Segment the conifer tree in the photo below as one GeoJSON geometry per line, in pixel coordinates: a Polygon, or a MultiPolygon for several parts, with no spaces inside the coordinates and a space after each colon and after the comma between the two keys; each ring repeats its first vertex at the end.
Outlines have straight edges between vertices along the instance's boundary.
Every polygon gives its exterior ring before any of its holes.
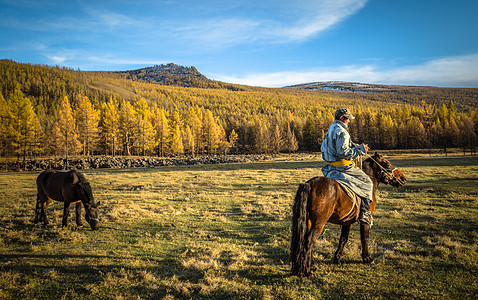
{"type": "Polygon", "coordinates": [[[11,130],[10,128],[12,120],[12,113],[10,108],[7,102],[0,92],[0,155],[3,157],[8,156],[11,152],[11,130]]]}
{"type": "Polygon", "coordinates": [[[77,106],[75,112],[77,130],[78,138],[82,146],[83,155],[89,156],[95,149],[97,144],[99,130],[98,125],[100,116],[98,110],[94,108],[87,96],[82,96],[78,96],[77,106]]]}
{"type": "Polygon", "coordinates": [[[125,155],[130,156],[132,148],[136,139],[137,131],[136,132],[137,126],[137,120],[135,112],[131,103],[127,100],[123,100],[120,108],[119,119],[119,123],[120,127],[119,131],[121,140],[123,144],[123,150],[125,155]]]}
{"type": "Polygon", "coordinates": [[[207,149],[209,155],[216,153],[221,141],[221,128],[218,124],[212,113],[209,109],[206,109],[204,116],[203,127],[204,134],[205,138],[205,142],[207,149]]]}
{"type": "Polygon", "coordinates": [[[54,125],[54,130],[55,140],[61,153],[65,156],[66,162],[66,167],[68,167],[68,161],[69,155],[77,154],[78,150],[80,147],[80,142],[78,141],[75,123],[75,119],[73,113],[68,97],[64,96],[60,104],[58,115],[58,119],[54,125]]]}
{"type": "Polygon", "coordinates": [[[285,146],[285,151],[286,149],[289,153],[297,151],[299,146],[298,143],[297,139],[294,132],[292,131],[289,122],[287,125],[286,141],[285,146]]]}
{"type": "Polygon", "coordinates": [[[134,105],[137,118],[137,137],[135,143],[136,147],[141,151],[142,155],[145,155],[147,151],[151,151],[155,147],[154,140],[155,132],[151,121],[152,117],[150,108],[143,97],[134,105]]]}
{"type": "Polygon", "coordinates": [[[238,138],[238,134],[236,133],[234,129],[230,132],[228,140],[229,144],[229,148],[231,148],[235,149],[237,144],[238,138]]]}
{"type": "Polygon", "coordinates": [[[258,153],[266,153],[269,151],[270,147],[269,143],[270,139],[269,129],[269,125],[265,117],[261,117],[258,115],[254,115],[252,121],[253,150],[258,153]]]}
{"type": "Polygon", "coordinates": [[[472,154],[474,152],[473,151],[476,146],[477,140],[477,136],[474,131],[474,125],[471,119],[466,115],[465,115],[460,118],[459,123],[459,129],[460,135],[458,138],[458,142],[459,146],[463,149],[464,156],[466,154],[466,150],[469,149],[472,154]]]}
{"type": "Polygon", "coordinates": [[[203,119],[203,110],[198,105],[189,108],[187,120],[188,124],[191,128],[192,133],[195,141],[196,155],[203,152],[204,148],[204,142],[203,119]]]}
{"type": "Polygon", "coordinates": [[[271,140],[271,150],[273,153],[277,153],[281,151],[283,149],[284,141],[283,137],[279,124],[276,123],[273,129],[271,140]]]}
{"type": "Polygon", "coordinates": [[[11,129],[12,129],[11,133],[12,141],[16,154],[23,157],[23,162],[25,163],[27,155],[32,155],[34,152],[34,148],[36,144],[37,133],[39,132],[40,124],[30,100],[26,97],[24,97],[22,91],[17,91],[10,99],[12,116],[11,129]]]}
{"type": "Polygon", "coordinates": [[[186,126],[184,133],[184,136],[185,152],[191,155],[192,156],[194,156],[195,152],[195,140],[190,127],[191,126],[187,125],[186,126]]]}
{"type": "Polygon", "coordinates": [[[108,101],[103,103],[101,107],[101,136],[107,154],[109,149],[112,156],[115,156],[117,151],[119,135],[119,109],[117,99],[111,96],[108,101]]]}
{"type": "Polygon", "coordinates": [[[174,156],[175,155],[182,155],[184,152],[184,148],[182,140],[181,128],[180,128],[179,124],[176,124],[172,132],[171,133],[171,150],[174,156]]]}
{"type": "Polygon", "coordinates": [[[427,141],[426,136],[426,131],[424,127],[420,121],[418,117],[411,117],[411,119],[407,122],[406,126],[407,130],[404,133],[406,137],[406,143],[407,147],[412,149],[423,148],[426,146],[425,142],[427,141]]]}
{"type": "Polygon", "coordinates": [[[159,109],[156,105],[153,108],[153,126],[156,134],[155,139],[157,147],[157,152],[158,156],[164,156],[169,153],[170,129],[169,122],[167,118],[167,112],[163,109],[159,109]]]}

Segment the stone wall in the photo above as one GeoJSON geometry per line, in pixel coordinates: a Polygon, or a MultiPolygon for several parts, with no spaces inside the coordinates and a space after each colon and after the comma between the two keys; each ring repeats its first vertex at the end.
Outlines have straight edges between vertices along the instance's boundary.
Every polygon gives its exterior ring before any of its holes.
{"type": "Polygon", "coordinates": [[[262,155],[251,155],[243,156],[230,155],[226,156],[209,156],[168,158],[148,157],[97,157],[75,158],[68,160],[68,167],[66,159],[40,159],[24,162],[4,162],[0,163],[0,171],[39,171],[49,169],[77,169],[82,170],[87,169],[110,168],[120,169],[125,168],[150,168],[174,165],[188,165],[219,164],[257,161],[270,159],[270,156],[262,155]]]}

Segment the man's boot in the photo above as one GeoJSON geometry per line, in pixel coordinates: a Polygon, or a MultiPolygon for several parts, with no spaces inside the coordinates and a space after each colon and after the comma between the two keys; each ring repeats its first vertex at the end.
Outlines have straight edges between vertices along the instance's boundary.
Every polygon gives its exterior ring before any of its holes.
{"type": "Polygon", "coordinates": [[[369,208],[371,201],[365,198],[361,198],[361,202],[359,218],[360,223],[366,225],[372,226],[373,224],[373,219],[371,214],[369,210],[369,208]]]}

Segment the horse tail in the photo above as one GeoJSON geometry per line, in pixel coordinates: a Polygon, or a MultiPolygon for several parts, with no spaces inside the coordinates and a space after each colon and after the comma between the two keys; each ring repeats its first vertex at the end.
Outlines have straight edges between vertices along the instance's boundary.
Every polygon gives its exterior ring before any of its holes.
{"type": "Polygon", "coordinates": [[[309,227],[308,229],[308,204],[311,193],[311,186],[308,182],[303,184],[300,184],[296,194],[293,207],[292,228],[292,236],[289,259],[292,264],[291,271],[292,275],[309,274],[312,264],[312,246],[313,241],[308,236],[309,227]]]}

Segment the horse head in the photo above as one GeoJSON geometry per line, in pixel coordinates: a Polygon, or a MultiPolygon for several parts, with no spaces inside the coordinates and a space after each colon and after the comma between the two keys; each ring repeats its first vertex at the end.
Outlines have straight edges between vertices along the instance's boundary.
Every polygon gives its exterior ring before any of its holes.
{"type": "Polygon", "coordinates": [[[88,223],[93,230],[99,229],[98,205],[100,205],[99,201],[95,203],[91,187],[89,183],[81,173],[76,172],[73,183],[76,188],[76,192],[79,198],[82,202],[85,208],[85,218],[88,223]]]}
{"type": "Polygon", "coordinates": [[[389,184],[396,187],[400,187],[404,185],[406,181],[404,174],[400,170],[381,155],[376,152],[371,158],[377,164],[378,168],[376,168],[377,177],[382,183],[389,184]]]}

